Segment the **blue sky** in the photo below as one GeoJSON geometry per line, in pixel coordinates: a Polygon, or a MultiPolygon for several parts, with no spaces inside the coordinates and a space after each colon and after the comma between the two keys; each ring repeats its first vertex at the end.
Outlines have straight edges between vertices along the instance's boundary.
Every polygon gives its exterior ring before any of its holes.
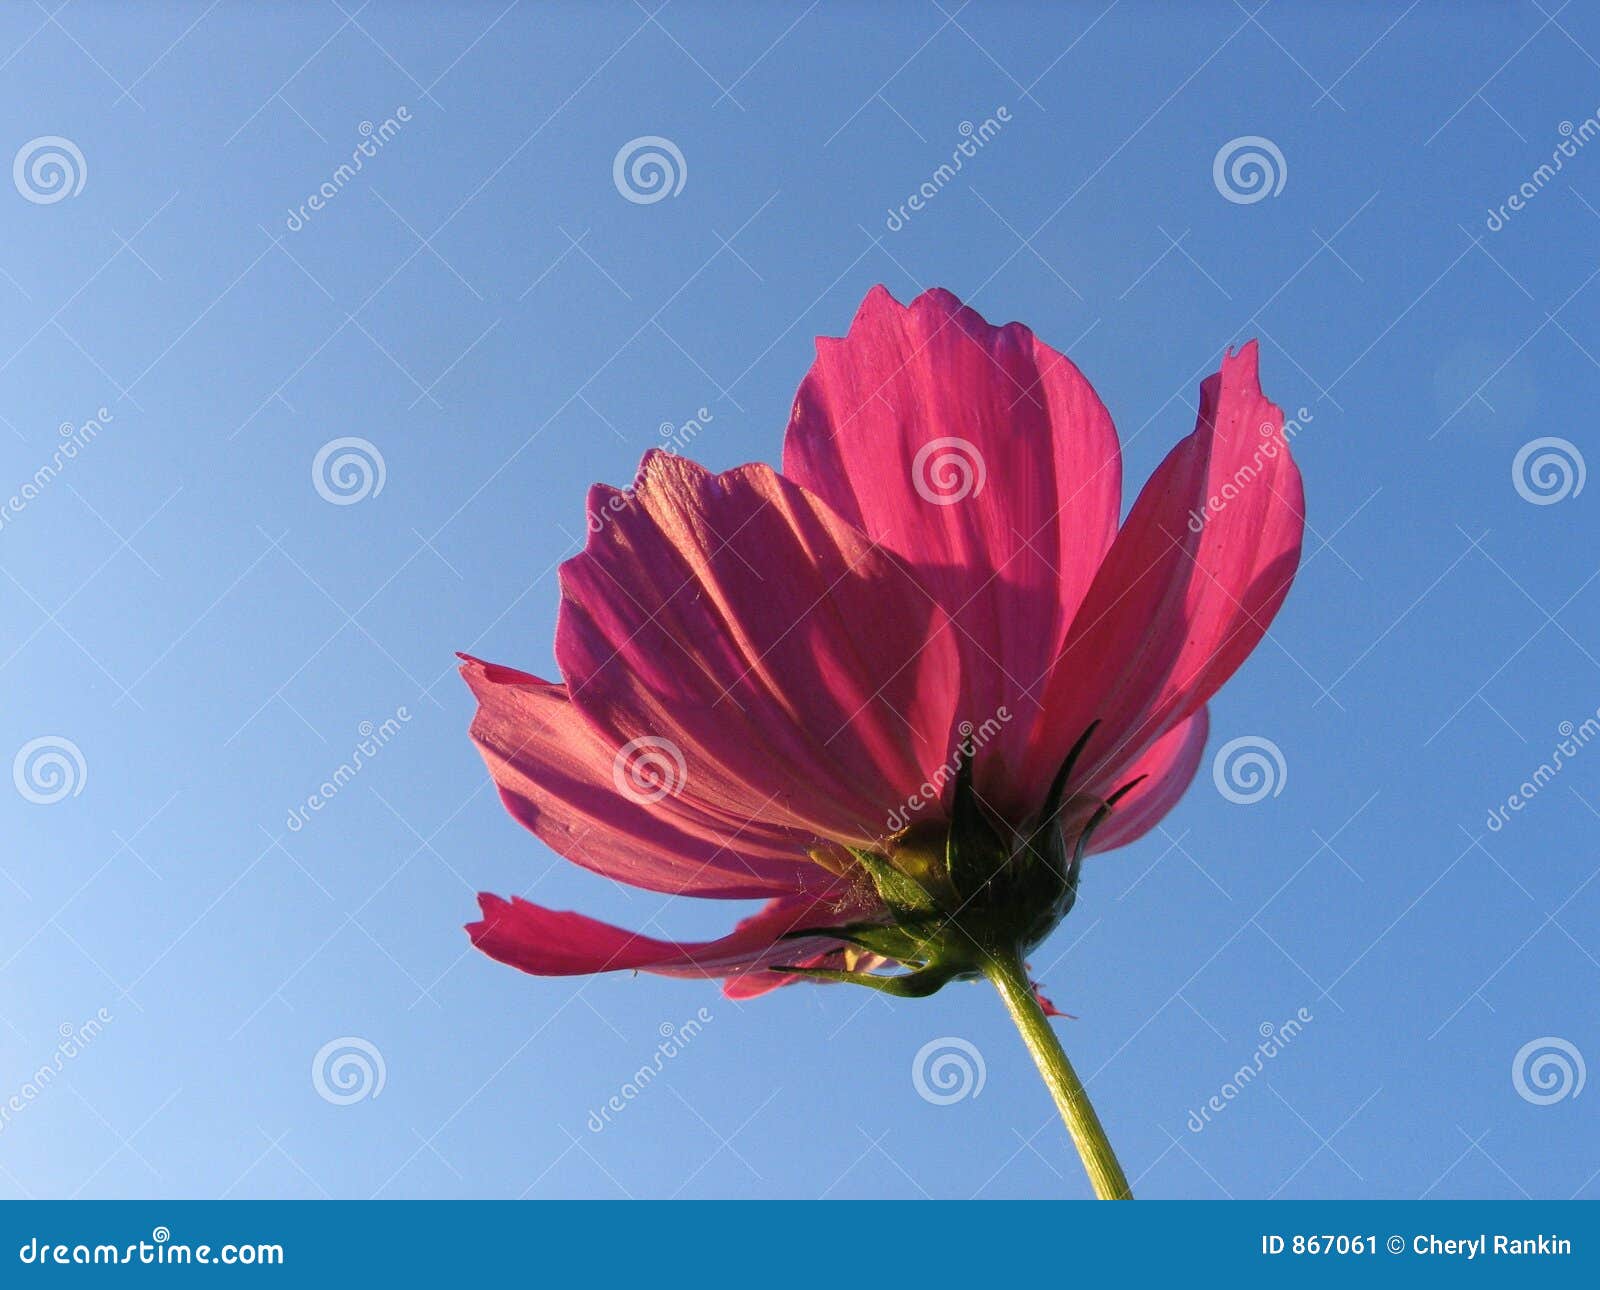
{"type": "Polygon", "coordinates": [[[950,287],[995,321],[1025,320],[1093,379],[1123,434],[1129,495],[1193,421],[1195,386],[1228,345],[1259,335],[1268,394],[1311,415],[1294,441],[1310,500],[1306,564],[1273,633],[1213,706],[1213,750],[1244,737],[1278,749],[1277,792],[1244,805],[1218,791],[1210,759],[1161,832],[1090,865],[1077,911],[1033,959],[1137,1192],[1151,1196],[1593,1197],[1600,1128],[1584,1095],[1520,1097],[1515,1059],[1538,1040],[1571,1069],[1600,1055],[1599,753],[1580,729],[1600,708],[1599,492],[1528,474],[1541,453],[1595,458],[1600,187],[1600,18],[1576,5],[962,5],[687,5],[243,5],[9,7],[0,16],[6,150],[23,159],[0,203],[0,494],[52,473],[0,526],[0,752],[65,755],[65,782],[18,773],[0,798],[0,1095],[61,1069],[0,1124],[0,1194],[51,1196],[1084,1196],[1087,1184],[997,999],[975,985],[900,1004],[850,989],[794,989],[738,1006],[706,987],[645,977],[538,982],[472,954],[460,929],[483,887],[677,936],[716,932],[734,911],[627,891],[563,863],[501,812],[467,735],[456,648],[548,674],[559,563],[582,536],[587,485],[626,482],[662,427],[710,413],[689,451],[710,466],[772,461],[815,334],[840,334],[870,285],[950,287]],[[959,1039],[980,1055],[983,1089],[945,1106],[919,1097],[912,1067],[926,1044],[959,1039]],[[354,1037],[382,1057],[383,1090],[343,1105],[319,1095],[312,1067],[326,1044],[354,1037]],[[683,186],[660,201],[628,201],[612,179],[618,151],[644,135],[673,142],[683,186]],[[362,438],[383,458],[382,491],[331,505],[312,483],[320,448],[362,438]],[[387,718],[397,730],[352,782],[294,831],[289,816],[387,718]],[[1311,1020],[1197,1133],[1190,1118],[1301,1010],[1311,1020]],[[1009,119],[911,219],[888,218],[1000,108],[1009,119]],[[588,1118],[691,1019],[692,1040],[598,1133],[588,1118]],[[1265,196],[1213,179],[1218,154],[1249,137],[1275,176],[1265,196]],[[1579,747],[1497,830],[1487,822],[1560,742],[1565,722],[1579,747]],[[367,140],[371,154],[318,210],[298,211],[367,140]]]}

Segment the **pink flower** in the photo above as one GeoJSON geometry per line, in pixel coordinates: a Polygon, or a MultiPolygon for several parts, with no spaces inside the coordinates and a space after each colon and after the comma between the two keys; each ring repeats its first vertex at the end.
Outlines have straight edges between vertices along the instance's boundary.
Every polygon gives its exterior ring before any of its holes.
{"type": "Polygon", "coordinates": [[[915,994],[976,971],[975,955],[998,943],[1015,955],[1035,946],[1071,908],[1083,855],[1132,843],[1171,810],[1195,773],[1207,734],[1206,703],[1262,638],[1295,576],[1303,531],[1303,496],[1278,409],[1261,394],[1253,341],[1202,384],[1197,428],[1168,454],[1120,526],[1121,450],[1110,416],[1083,374],[1019,323],[995,328],[940,289],[901,307],[881,286],[869,293],[845,339],[823,338],[794,404],[780,473],[756,463],[718,475],[664,451],[648,453],[630,490],[593,489],[587,549],[563,565],[555,651],[562,683],[468,658],[462,670],[480,705],[472,730],[509,811],[560,855],[614,880],[665,894],[768,901],[721,940],[690,944],[660,940],[521,900],[485,895],[471,938],[488,955],[539,976],[634,968],[674,976],[723,978],[729,996],[751,996],[807,973],[915,994]]]}

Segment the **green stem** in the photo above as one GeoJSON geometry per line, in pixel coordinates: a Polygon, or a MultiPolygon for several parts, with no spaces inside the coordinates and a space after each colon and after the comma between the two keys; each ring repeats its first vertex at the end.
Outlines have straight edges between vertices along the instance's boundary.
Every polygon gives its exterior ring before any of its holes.
{"type": "Polygon", "coordinates": [[[1086,1093],[1035,994],[1019,955],[992,956],[985,965],[985,974],[999,992],[1061,1114],[1099,1199],[1133,1199],[1129,1184],[1086,1093]]]}

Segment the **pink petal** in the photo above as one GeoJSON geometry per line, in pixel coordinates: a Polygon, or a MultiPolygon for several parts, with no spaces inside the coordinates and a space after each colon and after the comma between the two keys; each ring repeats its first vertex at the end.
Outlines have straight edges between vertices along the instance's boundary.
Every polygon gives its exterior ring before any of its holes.
{"type": "Polygon", "coordinates": [[[558,853],[583,866],[618,881],[656,891],[710,897],[758,897],[799,890],[805,883],[831,882],[831,877],[807,859],[807,837],[761,824],[729,820],[695,801],[688,790],[641,801],[618,790],[620,746],[587,720],[562,687],[518,671],[463,656],[462,674],[480,704],[470,730],[510,813],[558,853]]]}
{"type": "Polygon", "coordinates": [[[1252,341],[1223,361],[1222,370],[1204,383],[1197,429],[1171,452],[1144,487],[1083,602],[1044,692],[1048,720],[1030,752],[1029,782],[1045,784],[1069,746],[1097,718],[1102,723],[1088,746],[1079,777],[1089,790],[1104,793],[1127,778],[1127,770],[1157,738],[1206,702],[1258,644],[1285,597],[1298,565],[1304,517],[1303,487],[1283,436],[1283,414],[1259,390],[1257,344],[1252,341]]]}
{"type": "MultiPolygon", "coordinates": [[[[657,940],[572,912],[550,910],[517,897],[509,901],[486,892],[478,897],[484,917],[466,928],[476,947],[501,962],[538,976],[571,976],[618,970],[642,970],[666,976],[697,978],[737,977],[775,963],[797,963],[836,947],[838,943],[824,938],[779,939],[786,933],[816,922],[837,922],[837,906],[811,898],[779,898],[737,924],[731,934],[711,942],[686,943],[657,940]]],[[[772,984],[783,983],[777,973],[772,984]]]]}
{"type": "Polygon", "coordinates": [[[1094,854],[1130,844],[1151,830],[1176,804],[1190,784],[1199,765],[1209,731],[1208,711],[1204,707],[1166,732],[1137,761],[1123,772],[1123,782],[1142,776],[1136,787],[1117,803],[1108,819],[1095,832],[1088,851],[1094,854]]]}
{"type": "Polygon", "coordinates": [[[868,844],[886,831],[886,815],[909,797],[950,755],[958,654],[948,623],[905,564],[871,542],[818,498],[759,464],[716,475],[669,453],[648,453],[631,496],[599,488],[591,495],[591,514],[605,516],[584,552],[564,565],[556,654],[575,703],[618,747],[640,737],[668,741],[680,757],[693,796],[738,823],[756,819],[821,837],[868,844]]]}
{"type": "Polygon", "coordinates": [[[978,758],[978,786],[998,805],[1026,805],[1005,801],[1038,711],[1035,694],[1116,531],[1120,507],[1121,452],[1110,416],[1086,379],[1071,363],[1018,323],[995,328],[945,290],[931,290],[902,307],[881,285],[868,295],[844,339],[818,338],[818,357],[797,395],[785,443],[783,472],[825,499],[853,524],[910,561],[958,626],[962,660],[961,718],[981,724],[1004,706],[1013,717],[978,758]]]}

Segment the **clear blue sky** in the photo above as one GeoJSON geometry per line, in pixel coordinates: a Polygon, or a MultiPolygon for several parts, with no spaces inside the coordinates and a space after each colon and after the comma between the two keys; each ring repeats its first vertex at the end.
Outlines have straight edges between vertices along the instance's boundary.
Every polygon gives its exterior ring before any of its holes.
{"type": "Polygon", "coordinates": [[[1252,736],[1282,751],[1282,791],[1248,806],[1228,801],[1205,768],[1162,832],[1091,864],[1078,909],[1035,958],[1073,1055],[1145,1196],[1595,1196],[1596,1090],[1541,1106],[1517,1094],[1513,1058],[1551,1036],[1600,1061],[1600,885],[1595,876],[1600,743],[1585,746],[1496,832],[1486,820],[1600,704],[1599,486],[1535,506],[1512,483],[1522,445],[1557,436],[1598,467],[1600,148],[1580,126],[1600,105],[1600,14],[1538,5],[748,4],[734,17],[700,6],[225,4],[10,6],[0,16],[4,157],[53,135],[81,155],[59,201],[48,168],[0,191],[0,494],[20,490],[101,407],[111,418],[0,529],[0,753],[66,738],[83,758],[59,802],[0,792],[0,1095],[54,1062],[63,1070],[0,1126],[0,1194],[112,1196],[1083,1196],[1087,1184],[997,1000],[977,985],[897,1004],[850,989],[794,989],[738,1006],[704,986],[645,977],[538,982],[471,953],[461,930],[482,887],[678,936],[714,932],[734,912],[626,891],[562,863],[500,810],[465,731],[472,704],[451,668],[456,648],[548,673],[556,566],[575,546],[591,481],[625,482],[664,424],[712,413],[691,452],[712,467],[777,458],[788,407],[818,333],[840,333],[870,285],[950,287],[994,320],[1022,319],[1084,368],[1119,422],[1131,492],[1193,421],[1195,385],[1229,344],[1260,335],[1268,393],[1313,415],[1295,440],[1311,510],[1303,573],[1271,636],[1213,707],[1213,746],[1252,736]],[[917,1095],[911,1066],[925,1043],[950,1036],[976,1046],[987,1073],[981,1094],[941,1107],[917,1095]],[[318,449],[341,436],[368,439],[384,458],[383,491],[331,506],[311,482],[318,449]],[[681,192],[644,204],[619,194],[612,161],[630,139],[671,139],[687,168],[681,192]],[[382,1053],[382,1095],[336,1106],[317,1094],[312,1059],[342,1036],[382,1053]],[[1277,195],[1227,201],[1212,177],[1219,149],[1260,135],[1283,158],[1277,195]],[[1198,1133],[1188,1121],[1255,1053],[1262,1029],[1305,1009],[1313,1020],[1198,1133]],[[288,818],[377,723],[411,716],[354,780],[294,832],[288,818]],[[701,1007],[712,1019],[600,1133],[586,1122],[701,1007]],[[1002,106],[1011,119],[897,232],[887,218],[1002,106]],[[389,135],[321,208],[290,219],[363,141],[389,135]],[[1488,215],[1527,181],[1534,195],[1490,230],[1488,215]],[[61,1032],[111,1017],[63,1059],[61,1032]],[[1540,179],[1567,122],[1574,156],[1540,179]]]}

